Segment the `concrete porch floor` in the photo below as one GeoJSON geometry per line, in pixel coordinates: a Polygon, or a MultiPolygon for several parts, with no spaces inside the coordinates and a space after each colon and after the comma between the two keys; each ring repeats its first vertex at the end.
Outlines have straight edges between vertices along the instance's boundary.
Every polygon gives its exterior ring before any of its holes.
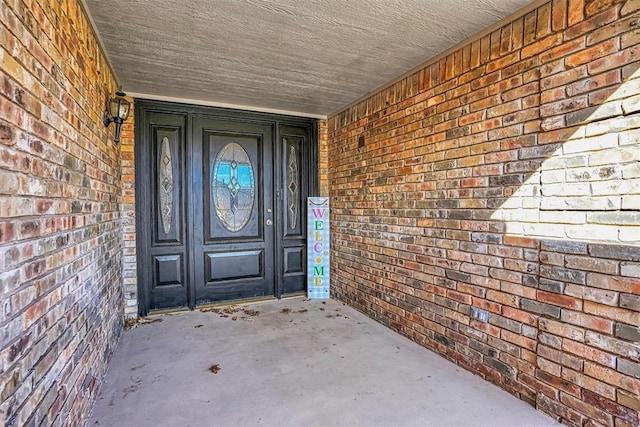
{"type": "Polygon", "coordinates": [[[161,316],[162,322],[145,324],[124,332],[112,358],[110,367],[87,426],[323,426],[558,426],[552,419],[493,385],[453,364],[335,300],[307,300],[302,297],[237,306],[239,311],[223,318],[219,313],[195,311],[161,316]],[[215,375],[211,369],[216,364],[219,370],[215,375]]]}

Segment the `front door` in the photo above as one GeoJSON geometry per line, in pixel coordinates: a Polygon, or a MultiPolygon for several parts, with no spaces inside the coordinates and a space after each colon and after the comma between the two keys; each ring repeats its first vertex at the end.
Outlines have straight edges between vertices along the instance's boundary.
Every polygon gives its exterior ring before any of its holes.
{"type": "Polygon", "coordinates": [[[274,243],[273,164],[273,129],[267,124],[239,123],[197,118],[193,122],[193,169],[191,186],[194,212],[193,231],[195,279],[195,304],[204,304],[217,301],[274,295],[274,259],[272,255],[274,243]]]}
{"type": "Polygon", "coordinates": [[[136,215],[139,309],[141,315],[159,309],[197,306],[216,302],[263,297],[276,297],[306,291],[306,196],[315,194],[316,179],[311,173],[315,160],[315,124],[314,120],[146,101],[136,101],[136,215]]]}

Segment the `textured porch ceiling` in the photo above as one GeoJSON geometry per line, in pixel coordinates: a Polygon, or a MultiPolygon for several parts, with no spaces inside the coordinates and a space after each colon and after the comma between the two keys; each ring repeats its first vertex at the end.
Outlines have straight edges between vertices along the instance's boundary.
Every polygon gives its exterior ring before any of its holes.
{"type": "Polygon", "coordinates": [[[177,98],[187,102],[270,111],[277,111],[320,117],[333,113],[393,79],[530,4],[531,0],[238,0],[84,0],[124,90],[136,96],[163,99],[177,98]]]}

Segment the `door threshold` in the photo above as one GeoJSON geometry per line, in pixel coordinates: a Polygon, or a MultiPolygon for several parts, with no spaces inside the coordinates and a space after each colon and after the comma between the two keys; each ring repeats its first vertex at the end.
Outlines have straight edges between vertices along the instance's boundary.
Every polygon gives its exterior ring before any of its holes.
{"type": "Polygon", "coordinates": [[[289,299],[296,298],[307,297],[307,292],[305,291],[300,291],[302,292],[297,292],[291,293],[281,296],[281,299],[289,299]]]}
{"type": "Polygon", "coordinates": [[[230,300],[199,305],[196,306],[194,310],[206,309],[223,307],[236,305],[257,304],[255,303],[267,302],[277,300],[277,298],[272,296],[266,297],[258,297],[242,299],[230,300]]]}
{"type": "MultiPolygon", "coordinates": [[[[237,305],[257,304],[267,302],[275,301],[279,299],[273,296],[267,297],[258,297],[242,299],[231,300],[205,304],[196,306],[193,310],[186,307],[181,307],[151,310],[146,317],[160,316],[174,314],[191,311],[232,306],[237,305]]],[[[282,300],[286,300],[300,298],[306,298],[306,292],[300,292],[285,295],[280,298],[282,300]]]]}
{"type": "Polygon", "coordinates": [[[187,307],[177,307],[173,308],[169,308],[159,309],[150,310],[148,314],[145,316],[139,316],[142,317],[149,317],[167,315],[175,314],[183,312],[190,311],[191,310],[187,307]]]}

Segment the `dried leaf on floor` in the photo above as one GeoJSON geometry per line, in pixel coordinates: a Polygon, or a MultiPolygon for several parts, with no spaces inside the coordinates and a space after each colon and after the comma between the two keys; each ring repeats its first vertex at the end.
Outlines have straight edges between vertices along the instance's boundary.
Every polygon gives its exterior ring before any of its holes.
{"type": "Polygon", "coordinates": [[[308,312],[308,309],[304,308],[304,309],[299,310],[296,312],[300,313],[304,313],[308,312]]]}
{"type": "Polygon", "coordinates": [[[255,316],[259,315],[260,312],[256,310],[250,309],[245,308],[244,310],[243,308],[244,313],[249,316],[255,316]]]}
{"type": "Polygon", "coordinates": [[[210,369],[213,374],[217,374],[221,369],[218,364],[215,364],[211,366],[210,369]]]}
{"type": "Polygon", "coordinates": [[[233,316],[232,319],[233,321],[237,321],[238,317],[239,316],[233,316]]]}
{"type": "Polygon", "coordinates": [[[125,321],[124,328],[126,330],[132,329],[138,327],[139,325],[143,325],[153,323],[161,322],[164,319],[160,318],[155,318],[151,319],[141,316],[136,319],[129,319],[125,321]]]}
{"type": "Polygon", "coordinates": [[[231,305],[226,307],[221,311],[224,313],[229,314],[233,314],[239,311],[237,307],[235,306],[231,305]]]}
{"type": "Polygon", "coordinates": [[[201,328],[205,325],[202,324],[198,324],[193,327],[195,328],[201,328]]]}
{"type": "Polygon", "coordinates": [[[236,306],[232,305],[224,307],[215,307],[203,308],[199,310],[204,313],[210,312],[215,313],[221,315],[219,316],[224,318],[228,317],[231,314],[237,313],[239,310],[236,306]]]}
{"type": "Polygon", "coordinates": [[[288,314],[292,311],[291,310],[290,308],[286,308],[286,307],[282,309],[281,312],[283,314],[288,314]]]}

